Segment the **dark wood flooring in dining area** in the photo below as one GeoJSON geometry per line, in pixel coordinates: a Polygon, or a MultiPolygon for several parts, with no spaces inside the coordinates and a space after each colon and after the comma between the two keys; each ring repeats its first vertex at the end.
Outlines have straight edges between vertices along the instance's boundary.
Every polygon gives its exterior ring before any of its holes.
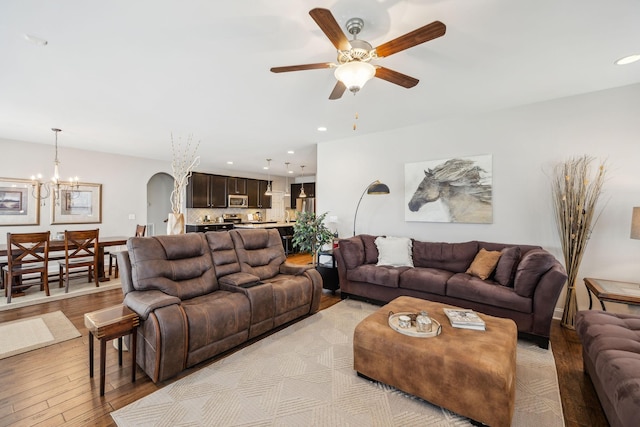
{"type": "MultiPolygon", "coordinates": [[[[99,397],[99,374],[89,379],[88,342],[88,332],[84,325],[84,313],[121,303],[123,294],[118,289],[105,292],[0,312],[0,322],[4,322],[59,310],[67,316],[81,333],[81,337],[12,357],[0,360],[0,426],[58,426],[62,425],[85,426],[111,426],[115,425],[109,413],[141,398],[164,386],[213,362],[224,355],[187,370],[176,378],[156,385],[138,367],[136,383],[131,383],[131,363],[129,355],[125,353],[122,367],[118,366],[116,350],[111,345],[107,346],[107,371],[105,396],[99,397]]],[[[561,327],[558,321],[553,320],[551,341],[557,367],[564,417],[567,426],[604,426],[608,425],[589,379],[582,371],[581,347],[575,332],[561,327]]],[[[320,309],[325,309],[340,301],[340,296],[324,291],[320,309]]],[[[307,262],[305,257],[294,257],[290,260],[307,262]]],[[[96,353],[96,370],[99,365],[96,353]]]]}

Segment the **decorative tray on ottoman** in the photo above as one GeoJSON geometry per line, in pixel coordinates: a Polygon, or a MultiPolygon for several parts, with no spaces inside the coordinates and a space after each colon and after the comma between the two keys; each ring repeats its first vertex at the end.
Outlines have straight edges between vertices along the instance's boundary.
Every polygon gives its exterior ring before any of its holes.
{"type": "Polygon", "coordinates": [[[388,323],[392,329],[402,334],[414,337],[425,338],[435,337],[441,334],[442,330],[441,324],[433,318],[431,318],[432,324],[431,331],[425,332],[419,332],[417,331],[415,322],[417,314],[409,312],[402,312],[396,313],[392,312],[389,312],[388,323]],[[411,320],[410,327],[405,328],[401,327],[399,317],[402,316],[408,316],[411,320]]]}

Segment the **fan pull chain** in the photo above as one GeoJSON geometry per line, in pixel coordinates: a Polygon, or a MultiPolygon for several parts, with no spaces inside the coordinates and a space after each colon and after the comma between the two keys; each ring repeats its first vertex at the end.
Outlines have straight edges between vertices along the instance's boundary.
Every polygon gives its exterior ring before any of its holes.
{"type": "MultiPolygon", "coordinates": [[[[354,121],[353,128],[354,131],[357,130],[357,126],[355,122],[354,121]]],[[[358,120],[359,118],[359,116],[357,112],[355,114],[355,120],[358,120]]]]}

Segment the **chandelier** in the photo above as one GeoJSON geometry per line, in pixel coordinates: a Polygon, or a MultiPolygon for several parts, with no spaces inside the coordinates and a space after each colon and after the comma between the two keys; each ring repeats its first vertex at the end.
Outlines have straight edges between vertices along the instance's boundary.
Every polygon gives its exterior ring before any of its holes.
{"type": "Polygon", "coordinates": [[[42,174],[32,175],[31,178],[32,194],[34,198],[39,198],[42,206],[44,207],[46,199],[53,195],[55,200],[55,205],[60,205],[62,192],[66,192],[65,197],[74,198],[78,197],[79,184],[78,176],[70,178],[68,182],[64,182],[60,180],[59,167],[60,162],[58,156],[58,134],[62,130],[57,128],[52,128],[55,134],[55,148],[54,171],[50,181],[42,181],[42,174]]]}
{"type": "Polygon", "coordinates": [[[266,169],[268,171],[268,175],[267,186],[266,190],[264,194],[266,196],[271,196],[272,194],[272,186],[270,176],[270,163],[272,159],[268,158],[270,159],[266,159],[267,161],[267,166],[263,168],[266,169]]]}

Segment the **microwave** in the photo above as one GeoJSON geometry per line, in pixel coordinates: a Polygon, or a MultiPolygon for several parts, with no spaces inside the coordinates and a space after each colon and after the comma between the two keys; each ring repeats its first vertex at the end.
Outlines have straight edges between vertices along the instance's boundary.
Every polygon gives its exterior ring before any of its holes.
{"type": "Polygon", "coordinates": [[[228,207],[248,207],[248,196],[244,195],[229,195],[228,198],[228,207]]]}

